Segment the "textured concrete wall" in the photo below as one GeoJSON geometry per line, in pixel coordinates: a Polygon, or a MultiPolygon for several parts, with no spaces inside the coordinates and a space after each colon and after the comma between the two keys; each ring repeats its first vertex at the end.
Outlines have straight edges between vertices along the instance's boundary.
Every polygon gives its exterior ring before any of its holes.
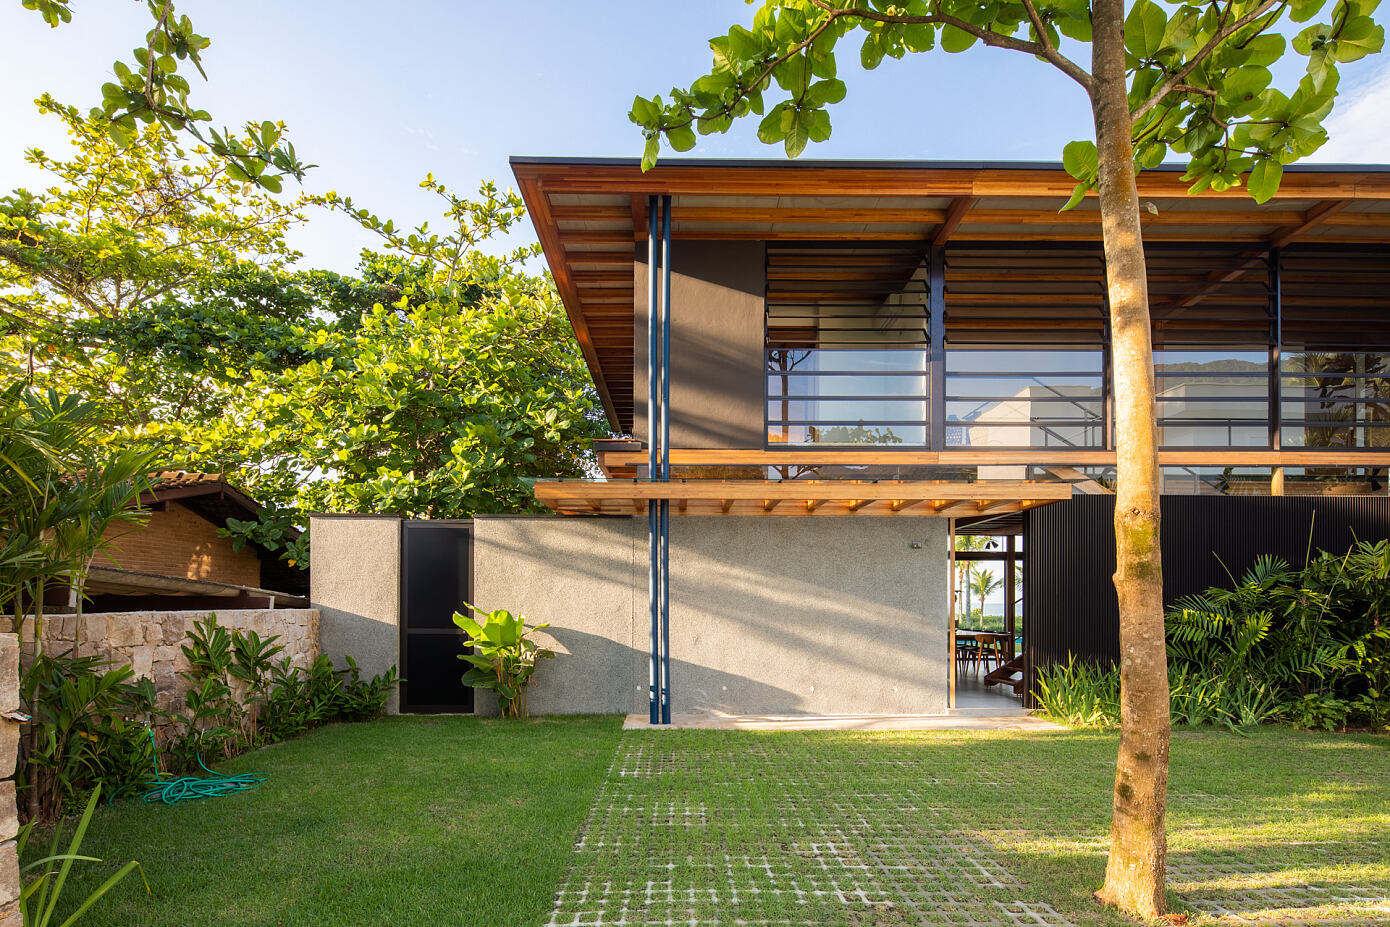
{"type": "Polygon", "coordinates": [[[105,533],[111,547],[97,554],[97,564],[154,574],[257,587],[261,586],[261,563],[251,545],[235,550],[231,539],[217,536],[218,526],[177,502],[170,502],[166,510],[149,512],[147,523],[142,527],[119,524],[111,526],[105,533]]]}
{"type": "MultiPolygon", "coordinates": [[[[14,776],[17,759],[20,725],[9,718],[0,718],[0,927],[20,927],[22,920],[18,907],[20,877],[15,838],[18,831],[18,822],[14,776]]],[[[20,708],[19,685],[19,651],[17,635],[11,633],[0,634],[0,712],[15,712],[20,708]]]]}
{"type": "MultiPolygon", "coordinates": [[[[311,517],[312,561],[310,598],[312,606],[320,611],[319,648],[342,666],[344,656],[352,655],[367,676],[380,674],[399,662],[400,564],[401,520],[393,516],[329,516],[311,517]]],[[[387,709],[390,714],[397,711],[397,699],[393,693],[387,709]]]]}
{"type": "MultiPolygon", "coordinates": [[[[717,710],[739,713],[935,713],[946,708],[948,595],[946,522],[928,518],[729,518],[673,517],[671,523],[671,651],[674,711],[717,710]]],[[[505,607],[554,626],[543,639],[562,655],[541,665],[531,697],[532,712],[645,711],[649,628],[647,605],[647,535],[645,519],[539,517],[476,519],[475,596],[484,608],[505,607]]]]}
{"type": "MultiPolygon", "coordinates": [[[[647,675],[644,644],[634,640],[633,614],[639,585],[642,609],[646,602],[646,561],[635,562],[633,518],[490,517],[478,516],[474,523],[474,604],[486,610],[505,608],[525,615],[533,623],[549,622],[554,626],[537,638],[559,656],[540,665],[527,704],[532,714],[628,711],[638,681],[645,692],[647,675]]],[[[482,714],[496,713],[495,699],[483,690],[475,691],[475,712],[482,714]]]]}
{"type": "MultiPolygon", "coordinates": [[[[130,665],[136,677],[153,680],[160,709],[170,710],[182,706],[190,683],[179,675],[189,670],[189,663],[181,649],[194,625],[214,615],[218,625],[228,630],[253,631],[264,639],[274,635],[285,648],[275,659],[290,658],[293,664],[307,669],[319,654],[319,612],[313,609],[212,609],[180,611],[99,613],[86,614],[81,621],[81,642],[78,641],[78,619],[73,615],[51,616],[44,622],[45,651],[51,653],[74,650],[78,656],[99,656],[116,663],[130,665]]],[[[26,627],[26,639],[32,641],[32,620],[26,627]]]]}

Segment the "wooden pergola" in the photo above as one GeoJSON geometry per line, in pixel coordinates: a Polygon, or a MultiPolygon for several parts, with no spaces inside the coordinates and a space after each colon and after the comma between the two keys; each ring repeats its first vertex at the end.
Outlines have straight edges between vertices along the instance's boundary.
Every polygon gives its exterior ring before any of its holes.
{"type": "Polygon", "coordinates": [[[646,515],[650,502],[669,500],[678,515],[791,516],[845,516],[850,515],[960,518],[1011,513],[1072,497],[1072,486],[1062,482],[999,481],[963,482],[925,481],[780,480],[687,480],[655,481],[618,479],[607,481],[561,480],[536,482],[533,488],[536,499],[559,514],[646,515]]]}

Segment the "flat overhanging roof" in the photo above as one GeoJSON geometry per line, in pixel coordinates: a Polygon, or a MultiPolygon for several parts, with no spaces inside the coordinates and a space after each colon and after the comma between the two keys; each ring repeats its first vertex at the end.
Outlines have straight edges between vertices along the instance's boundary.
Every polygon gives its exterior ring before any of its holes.
{"type": "MultiPolygon", "coordinates": [[[[739,240],[796,243],[862,243],[864,247],[923,247],[948,241],[1096,245],[1100,239],[1099,211],[1094,195],[1070,212],[1058,212],[1075,184],[1057,162],[712,160],[667,158],[644,175],[637,159],[513,157],[510,161],[560,294],[614,430],[628,431],[633,417],[634,265],[639,241],[645,249],[648,195],[671,195],[673,240],[739,240]]],[[[1390,244],[1390,165],[1290,165],[1274,199],[1257,206],[1243,189],[1189,196],[1180,165],[1165,165],[1139,174],[1140,200],[1153,208],[1141,212],[1146,243],[1182,242],[1248,246],[1251,250],[1299,242],[1390,244]]]]}

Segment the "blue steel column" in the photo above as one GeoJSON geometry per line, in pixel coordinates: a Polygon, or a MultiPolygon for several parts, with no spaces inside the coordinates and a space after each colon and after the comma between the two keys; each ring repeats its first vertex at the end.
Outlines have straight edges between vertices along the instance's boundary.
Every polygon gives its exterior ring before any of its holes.
{"type": "MultiPolygon", "coordinates": [[[[671,288],[671,196],[662,196],[661,317],[662,321],[661,382],[661,443],[660,478],[664,483],[670,480],[669,441],[670,422],[669,409],[670,392],[671,288]]],[[[669,640],[669,521],[670,499],[661,499],[659,510],[660,558],[660,578],[661,724],[671,724],[671,694],[669,640]]]]}
{"type": "Polygon", "coordinates": [[[1282,375],[1282,287],[1280,257],[1280,249],[1274,248],[1268,253],[1270,332],[1269,337],[1268,410],[1268,446],[1278,451],[1282,445],[1282,410],[1281,397],[1282,375]]]}
{"type": "MultiPolygon", "coordinates": [[[[647,383],[648,387],[647,420],[648,458],[647,476],[649,480],[657,476],[659,465],[657,441],[659,433],[657,424],[659,391],[657,358],[658,346],[658,285],[657,270],[658,248],[658,198],[652,195],[649,199],[648,276],[648,338],[647,383]]],[[[647,504],[649,525],[649,605],[651,628],[651,651],[649,667],[649,722],[654,725],[659,722],[659,706],[660,656],[658,630],[659,618],[659,531],[658,506],[653,500],[647,504]]]]}

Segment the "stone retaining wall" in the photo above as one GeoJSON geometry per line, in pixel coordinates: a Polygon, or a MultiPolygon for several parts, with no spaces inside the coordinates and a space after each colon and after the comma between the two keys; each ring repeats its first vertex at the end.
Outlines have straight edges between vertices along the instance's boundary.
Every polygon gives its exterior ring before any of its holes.
{"type": "Polygon", "coordinates": [[[81,617],[81,643],[77,643],[78,618],[72,614],[47,617],[44,630],[45,650],[51,654],[76,647],[76,656],[96,655],[131,666],[136,677],[148,677],[154,682],[161,709],[181,706],[189,684],[180,674],[190,669],[181,647],[188,642],[187,632],[214,613],[218,624],[228,630],[254,631],[263,638],[274,635],[285,648],[275,659],[290,657],[293,664],[306,668],[319,656],[318,609],[232,609],[148,612],[94,613],[81,617]]]}
{"type": "MultiPolygon", "coordinates": [[[[11,717],[0,717],[0,927],[21,927],[21,918],[18,907],[20,884],[19,866],[15,841],[18,825],[15,785],[13,778],[15,772],[19,740],[20,725],[11,717]]],[[[11,633],[0,634],[0,713],[11,713],[19,710],[19,651],[16,634],[11,633]]]]}

